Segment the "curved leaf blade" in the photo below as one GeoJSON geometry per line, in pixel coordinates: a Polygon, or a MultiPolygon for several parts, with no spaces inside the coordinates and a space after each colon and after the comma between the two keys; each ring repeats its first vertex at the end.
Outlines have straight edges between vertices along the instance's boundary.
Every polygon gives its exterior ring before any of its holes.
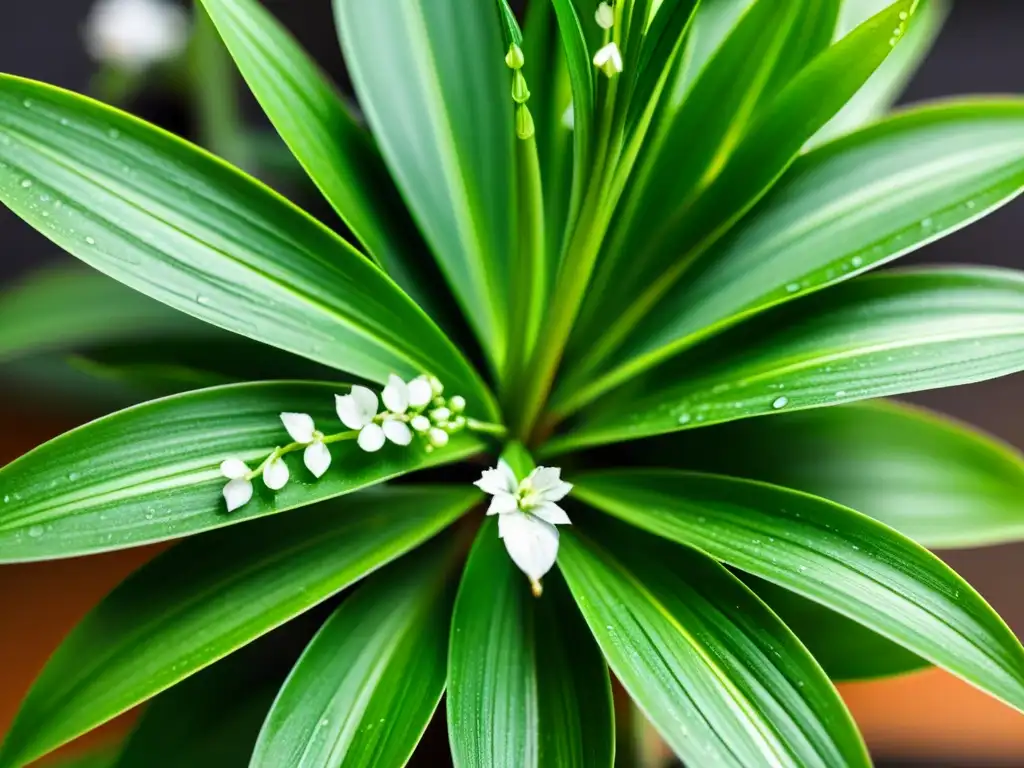
{"type": "Polygon", "coordinates": [[[328,619],[299,659],[273,704],[257,742],[249,768],[334,768],[362,766],[402,766],[408,761],[438,705],[445,686],[448,636],[454,592],[450,575],[456,539],[448,537],[443,541],[425,546],[373,576],[328,619]]]}
{"type": "Polygon", "coordinates": [[[372,485],[413,470],[455,461],[479,451],[482,444],[463,432],[447,448],[427,454],[421,447],[386,446],[380,453],[367,454],[350,441],[331,444],[332,466],[320,480],[314,481],[297,452],[286,457],[292,479],[285,488],[273,494],[256,478],[254,499],[240,509],[227,514],[221,492],[226,481],[219,472],[221,461],[236,456],[254,468],[276,447],[291,442],[278,416],[283,412],[307,412],[326,433],[343,431],[334,411],[334,397],[339,385],[289,382],[270,382],[213,388],[157,400],[100,419],[57,438],[0,469],[0,563],[75,556],[175,538],[303,506],[372,485]]]}
{"type": "Polygon", "coordinates": [[[661,360],[737,321],[797,297],[821,289],[895,259],[959,229],[1001,207],[1024,191],[1024,100],[1005,100],[934,105],[909,111],[801,157],[727,239],[712,249],[640,325],[619,354],[625,359],[661,360]]]}
{"type": "Polygon", "coordinates": [[[769,419],[742,420],[701,432],[687,432],[631,446],[631,458],[642,464],[708,471],[764,481],[818,495],[862,512],[929,548],[959,548],[1007,543],[1024,539],[1024,458],[1016,449],[972,428],[936,413],[896,403],[880,401],[800,412],[769,419]]]}
{"type": "Polygon", "coordinates": [[[479,409],[495,409],[478,376],[436,325],[376,267],[336,235],[260,183],[180,139],[98,102],[40,83],[5,75],[0,76],[0,200],[33,227],[75,256],[133,288],[202,320],[374,381],[383,382],[392,371],[408,377],[430,371],[452,386],[465,389],[479,409]]]}
{"type": "Polygon", "coordinates": [[[964,268],[902,271],[867,275],[756,318],[757,326],[745,323],[653,370],[634,384],[643,395],[635,398],[630,387],[596,405],[574,431],[549,443],[547,455],[584,446],[637,438],[751,417],[835,405],[853,401],[981,381],[1024,369],[1024,274],[1009,270],[964,268]]]}
{"type": "Polygon", "coordinates": [[[471,768],[610,768],[614,759],[614,731],[610,684],[606,667],[561,579],[553,572],[546,576],[544,596],[534,599],[524,578],[512,563],[498,537],[497,522],[491,518],[480,528],[461,582],[455,608],[449,654],[448,709],[449,734],[455,765],[471,768]]]}
{"type": "MultiPolygon", "coordinates": [[[[808,146],[815,146],[850,132],[879,118],[892,107],[932,47],[950,10],[948,0],[920,0],[914,22],[908,29],[900,44],[878,70],[837,115],[812,138],[808,146]]],[[[845,35],[850,29],[885,3],[874,0],[866,3],[856,0],[844,3],[840,21],[839,36],[845,35]]]]}
{"type": "Polygon", "coordinates": [[[715,558],[800,594],[856,621],[1018,709],[1024,710],[1024,647],[979,594],[931,553],[881,523],[824,499],[762,483],[721,476],[665,470],[609,471],[574,479],[574,494],[585,502],[652,533],[699,549],[715,558]]]}
{"type": "Polygon", "coordinates": [[[808,652],[762,602],[726,570],[703,554],[643,535],[620,524],[588,520],[584,535],[573,528],[564,532],[558,563],[582,612],[618,679],[679,756],[693,765],[869,766],[865,747],[842,700],[808,652]]]}
{"type": "Polygon", "coordinates": [[[122,286],[109,278],[86,269],[48,268],[31,273],[22,280],[0,294],[0,325],[4,330],[0,343],[0,363],[37,354],[101,343],[127,342],[138,339],[171,336],[189,338],[207,336],[208,327],[122,286]]]}
{"type": "Polygon", "coordinates": [[[285,622],[428,539],[467,510],[478,497],[473,488],[434,486],[383,490],[355,496],[343,513],[332,503],[306,513],[299,519],[274,518],[234,531],[224,531],[190,539],[157,558],[123,582],[82,621],[51,658],[31,690],[0,752],[0,767],[20,766],[167,688],[285,622]]]}
{"type": "Polygon", "coordinates": [[[495,370],[502,370],[505,356],[507,309],[503,284],[514,254],[514,122],[498,12],[491,2],[462,3],[457,0],[383,0],[369,4],[360,0],[333,0],[344,55],[359,99],[388,167],[495,370]]]}
{"type": "Polygon", "coordinates": [[[255,0],[201,0],[248,85],[287,145],[330,204],[369,253],[402,288],[435,317],[440,302],[428,292],[433,282],[424,272],[423,244],[380,155],[368,132],[359,124],[324,73],[273,15],[255,0]]]}
{"type": "Polygon", "coordinates": [[[839,682],[863,681],[906,674],[930,667],[929,662],[845,616],[772,583],[747,574],[741,574],[740,578],[782,621],[803,643],[831,680],[839,682]]]}

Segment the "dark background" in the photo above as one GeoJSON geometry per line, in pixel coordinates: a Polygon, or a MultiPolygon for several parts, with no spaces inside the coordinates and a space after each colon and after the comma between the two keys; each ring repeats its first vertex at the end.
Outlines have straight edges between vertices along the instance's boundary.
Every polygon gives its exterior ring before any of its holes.
{"type": "MultiPolygon", "coordinates": [[[[904,102],[980,92],[1024,93],[1024,3],[1019,0],[958,0],[937,45],[909,88],[904,102]]],[[[78,91],[86,91],[93,68],[81,46],[78,34],[91,0],[5,0],[0,28],[0,67],[2,71],[43,80],[78,91]]],[[[901,262],[952,262],[1024,267],[1024,198],[963,231],[930,246],[901,262]]],[[[1024,448],[1024,402],[1021,377],[1012,377],[993,382],[915,396],[913,400],[969,421],[1024,448]]],[[[1024,576],[1024,546],[1007,546],[974,551],[941,554],[987,597],[1019,635],[1024,637],[1024,608],[1020,585],[1024,576]]],[[[289,25],[330,71],[343,82],[341,62],[327,0],[266,0],[266,4],[289,25]]],[[[59,259],[57,249],[6,210],[0,208],[0,290],[20,273],[59,259]]],[[[133,104],[133,110],[178,132],[190,132],[186,106],[172,98],[147,96],[133,104]]],[[[253,102],[247,101],[246,110],[255,122],[261,119],[253,102]]]]}

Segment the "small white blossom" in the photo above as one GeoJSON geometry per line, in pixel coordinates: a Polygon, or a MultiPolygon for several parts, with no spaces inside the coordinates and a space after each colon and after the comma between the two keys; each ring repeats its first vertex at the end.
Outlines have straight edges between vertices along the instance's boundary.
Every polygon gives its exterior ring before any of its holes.
{"type": "Polygon", "coordinates": [[[269,461],[265,465],[262,476],[265,485],[271,490],[277,491],[283,488],[287,483],[289,479],[289,470],[282,457],[276,456],[269,461]]]}
{"type": "Polygon", "coordinates": [[[329,450],[323,440],[324,435],[315,429],[315,424],[312,418],[306,413],[280,413],[280,418],[292,440],[306,446],[303,454],[304,464],[314,476],[318,479],[325,474],[331,463],[331,456],[329,450]]]}
{"type": "Polygon", "coordinates": [[[593,59],[593,64],[603,71],[605,75],[610,78],[623,71],[623,61],[617,44],[614,41],[609,43],[597,51],[593,59]]]}
{"type": "Polygon", "coordinates": [[[237,458],[224,460],[220,466],[221,474],[229,480],[223,490],[223,495],[227,505],[228,512],[232,512],[248,503],[253,495],[253,486],[248,476],[250,471],[247,465],[237,458]]]}
{"type": "Polygon", "coordinates": [[[350,429],[360,431],[356,442],[365,452],[376,452],[384,446],[385,436],[383,428],[375,422],[379,403],[377,395],[371,390],[363,386],[353,385],[350,395],[336,396],[336,409],[339,417],[343,424],[350,429]]]}
{"type": "Polygon", "coordinates": [[[89,14],[83,31],[85,47],[90,56],[96,60],[136,71],[177,56],[185,49],[189,34],[189,20],[184,10],[176,4],[165,0],[97,0],[89,14]]]}
{"type": "Polygon", "coordinates": [[[595,13],[595,19],[599,27],[606,30],[611,29],[614,25],[615,16],[613,8],[608,2],[601,2],[598,6],[595,13]]]}
{"type": "Polygon", "coordinates": [[[496,468],[486,470],[475,484],[485,492],[493,496],[487,515],[498,515],[499,533],[512,560],[528,577],[536,595],[541,594],[540,580],[553,566],[557,557],[559,534],[556,526],[572,524],[566,513],[558,504],[572,489],[572,485],[561,480],[559,468],[538,467],[520,483],[509,465],[500,460],[496,468]]]}

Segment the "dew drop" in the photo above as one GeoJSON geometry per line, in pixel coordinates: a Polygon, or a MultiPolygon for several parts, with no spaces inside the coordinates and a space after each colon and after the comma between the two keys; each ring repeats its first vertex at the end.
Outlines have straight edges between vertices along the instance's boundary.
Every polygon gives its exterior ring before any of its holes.
{"type": "Polygon", "coordinates": [[[807,567],[802,565],[797,569],[801,572],[805,572],[807,569],[807,567]]]}
{"type": "Polygon", "coordinates": [[[33,182],[29,179],[24,179],[21,183],[21,187],[27,189],[32,187],[33,186],[33,182]]]}
{"type": "Polygon", "coordinates": [[[974,200],[968,200],[966,204],[966,208],[971,209],[975,208],[976,204],[974,200]]]}
{"type": "Polygon", "coordinates": [[[902,11],[898,13],[900,20],[905,21],[908,19],[908,14],[906,11],[902,11]]]}
{"type": "Polygon", "coordinates": [[[789,293],[794,293],[800,289],[800,284],[795,282],[793,283],[789,283],[786,287],[786,291],[789,293]]]}
{"type": "Polygon", "coordinates": [[[80,478],[80,474],[76,472],[72,472],[68,474],[68,480],[73,482],[79,479],[80,478]]]}
{"type": "Polygon", "coordinates": [[[789,403],[789,399],[784,396],[780,396],[774,400],[771,407],[777,410],[786,407],[789,403]]]}
{"type": "Polygon", "coordinates": [[[28,529],[28,533],[29,537],[38,539],[44,534],[44,530],[43,526],[39,525],[33,525],[28,529]]]}
{"type": "Polygon", "coordinates": [[[691,418],[690,414],[682,414],[678,419],[678,423],[682,425],[682,424],[686,424],[690,422],[691,418]]]}
{"type": "Polygon", "coordinates": [[[930,228],[933,224],[933,218],[927,217],[921,221],[921,227],[926,229],[930,228]]]}
{"type": "Polygon", "coordinates": [[[85,242],[89,245],[95,245],[96,242],[94,238],[90,236],[85,237],[85,242]]]}
{"type": "Polygon", "coordinates": [[[107,133],[110,139],[117,140],[120,136],[120,131],[112,127],[107,133]]]}
{"type": "Polygon", "coordinates": [[[3,498],[3,502],[5,503],[9,503],[10,499],[10,497],[9,495],[5,495],[3,498]]]}
{"type": "Polygon", "coordinates": [[[835,393],[835,397],[838,398],[842,398],[847,396],[849,394],[845,391],[841,390],[835,393]]]}
{"type": "Polygon", "coordinates": [[[59,122],[61,126],[68,126],[70,123],[68,119],[66,118],[61,118],[59,122]]]}
{"type": "Polygon", "coordinates": [[[23,102],[23,106],[27,109],[31,109],[33,105],[33,103],[31,99],[25,99],[23,102]]]}
{"type": "Polygon", "coordinates": [[[898,37],[903,34],[903,30],[902,27],[898,27],[893,30],[893,36],[898,37]]]}
{"type": "Polygon", "coordinates": [[[856,256],[851,259],[851,263],[854,268],[859,267],[863,265],[863,258],[859,256],[856,256]]]}

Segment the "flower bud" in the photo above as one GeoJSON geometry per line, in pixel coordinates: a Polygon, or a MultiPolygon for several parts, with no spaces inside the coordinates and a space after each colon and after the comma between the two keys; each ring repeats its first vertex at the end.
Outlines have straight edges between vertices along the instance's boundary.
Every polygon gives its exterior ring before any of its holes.
{"type": "Polygon", "coordinates": [[[432,426],[430,421],[426,416],[418,415],[411,419],[410,424],[413,430],[420,433],[426,433],[432,426]]]}
{"type": "Polygon", "coordinates": [[[513,43],[510,47],[505,59],[505,63],[510,69],[518,71],[525,65],[525,58],[521,49],[517,44],[513,43]]]}
{"type": "Polygon", "coordinates": [[[529,100],[530,96],[530,92],[525,79],[521,71],[517,70],[513,76],[512,91],[512,99],[518,104],[522,104],[529,100]]]}
{"type": "Polygon", "coordinates": [[[456,395],[450,399],[449,406],[453,413],[459,414],[465,410],[467,404],[464,397],[456,395]]]}
{"type": "Polygon", "coordinates": [[[440,380],[435,376],[431,376],[428,378],[433,393],[435,397],[439,397],[444,392],[444,387],[440,380]]]}
{"type": "Polygon", "coordinates": [[[434,423],[439,424],[447,422],[452,415],[450,410],[446,406],[433,410],[430,414],[431,419],[434,423]]]}
{"type": "Polygon", "coordinates": [[[449,441],[449,434],[444,430],[436,427],[431,429],[428,436],[431,446],[438,448],[446,446],[449,441]]]}
{"type": "Polygon", "coordinates": [[[524,104],[518,104],[516,111],[516,131],[517,135],[520,140],[527,140],[534,136],[535,131],[535,127],[533,119],[528,107],[524,104]]]}
{"type": "Polygon", "coordinates": [[[613,9],[608,2],[601,2],[596,9],[595,19],[599,27],[606,30],[613,28],[615,15],[613,9]]]}

